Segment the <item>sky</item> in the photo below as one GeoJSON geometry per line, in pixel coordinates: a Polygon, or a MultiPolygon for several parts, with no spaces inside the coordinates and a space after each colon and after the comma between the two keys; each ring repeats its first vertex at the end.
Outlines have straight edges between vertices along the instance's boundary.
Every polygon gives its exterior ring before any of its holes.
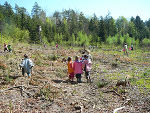
{"type": "Polygon", "coordinates": [[[26,8],[29,14],[31,14],[31,11],[35,2],[37,2],[40,7],[46,12],[47,16],[52,16],[52,14],[56,11],[62,12],[64,9],[69,10],[67,9],[72,9],[79,12],[83,12],[85,16],[91,17],[95,13],[97,17],[103,16],[104,18],[110,11],[110,15],[115,19],[119,18],[119,16],[123,16],[128,19],[132,17],[133,15],[134,19],[137,15],[141,17],[142,20],[148,20],[150,17],[150,0],[0,0],[0,4],[3,5],[6,1],[14,8],[16,3],[19,7],[23,7],[26,8]]]}

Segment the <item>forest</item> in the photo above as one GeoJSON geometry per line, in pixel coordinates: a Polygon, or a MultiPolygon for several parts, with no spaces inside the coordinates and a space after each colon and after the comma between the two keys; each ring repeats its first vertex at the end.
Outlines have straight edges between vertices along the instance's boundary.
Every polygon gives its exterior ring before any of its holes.
{"type": "Polygon", "coordinates": [[[27,9],[23,7],[20,7],[16,4],[14,9],[8,2],[5,2],[4,5],[0,5],[0,29],[2,34],[1,37],[1,42],[24,42],[40,44],[41,43],[45,44],[54,45],[57,43],[61,45],[80,46],[90,46],[88,45],[98,46],[102,44],[122,46],[126,42],[129,46],[132,43],[137,46],[150,46],[150,19],[143,21],[139,16],[133,17],[129,20],[122,16],[115,20],[109,13],[104,17],[98,17],[94,14],[90,17],[85,16],[82,12],[78,12],[72,9],[67,10],[63,10],[62,12],[55,11],[52,16],[47,16],[46,12],[39,6],[37,2],[34,3],[31,13],[27,12],[27,9]]]}

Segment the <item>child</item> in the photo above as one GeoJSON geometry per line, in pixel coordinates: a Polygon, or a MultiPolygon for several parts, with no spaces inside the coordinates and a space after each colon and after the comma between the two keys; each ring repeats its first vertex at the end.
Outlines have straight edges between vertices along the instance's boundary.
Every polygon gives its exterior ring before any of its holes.
{"type": "Polygon", "coordinates": [[[12,50],[11,45],[8,45],[8,51],[11,52],[12,50]]]}
{"type": "Polygon", "coordinates": [[[84,56],[85,59],[83,63],[83,67],[85,71],[85,75],[87,80],[87,84],[89,82],[91,82],[90,76],[91,66],[92,63],[90,57],[89,59],[87,55],[84,56]]]}
{"type": "Polygon", "coordinates": [[[81,74],[83,73],[82,70],[82,62],[79,61],[79,57],[77,55],[75,58],[75,62],[73,64],[74,73],[76,76],[78,84],[79,83],[81,83],[81,74]]]}
{"type": "Polygon", "coordinates": [[[28,77],[31,77],[31,70],[33,66],[34,66],[32,61],[30,60],[26,54],[25,53],[24,58],[19,66],[22,68],[22,75],[24,76],[25,73],[27,73],[28,77]]]}
{"type": "Polygon", "coordinates": [[[93,60],[91,53],[90,55],[90,50],[87,50],[88,58],[88,59],[93,60]]]}
{"type": "Polygon", "coordinates": [[[126,43],[125,42],[124,49],[124,56],[126,54],[128,57],[128,48],[126,43]]]}
{"type": "Polygon", "coordinates": [[[56,50],[58,48],[58,44],[56,44],[56,50]]]}
{"type": "Polygon", "coordinates": [[[67,66],[68,64],[68,69],[69,79],[72,83],[74,78],[74,73],[72,61],[71,57],[68,57],[67,62],[68,60],[67,66]]]}
{"type": "Polygon", "coordinates": [[[82,55],[82,58],[81,56],[80,60],[83,64],[84,59],[84,55],[82,55]]]}
{"type": "Polygon", "coordinates": [[[8,51],[7,45],[4,43],[4,52],[7,51],[8,51]]]}
{"type": "Polygon", "coordinates": [[[131,50],[133,50],[133,43],[131,43],[131,50]]]}

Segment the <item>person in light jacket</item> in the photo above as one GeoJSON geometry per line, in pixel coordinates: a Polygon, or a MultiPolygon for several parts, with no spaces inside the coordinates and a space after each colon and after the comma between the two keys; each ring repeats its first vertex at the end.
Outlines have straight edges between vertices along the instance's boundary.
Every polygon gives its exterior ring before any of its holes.
{"type": "Polygon", "coordinates": [[[22,74],[24,77],[25,73],[27,73],[28,77],[32,77],[31,76],[32,67],[34,66],[33,62],[29,59],[27,55],[25,53],[24,58],[19,66],[20,66],[21,69],[22,67],[22,74]]]}
{"type": "Polygon", "coordinates": [[[92,62],[90,58],[87,58],[90,56],[86,55],[84,57],[85,59],[83,63],[83,68],[85,72],[86,80],[87,78],[87,83],[90,82],[91,84],[90,74],[92,62]]]}

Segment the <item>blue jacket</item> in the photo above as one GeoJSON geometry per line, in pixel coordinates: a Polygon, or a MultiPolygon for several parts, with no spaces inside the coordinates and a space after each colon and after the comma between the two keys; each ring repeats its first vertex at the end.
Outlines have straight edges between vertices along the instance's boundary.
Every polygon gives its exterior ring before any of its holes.
{"type": "Polygon", "coordinates": [[[31,69],[34,65],[32,61],[28,58],[23,58],[25,59],[21,62],[20,67],[24,68],[24,72],[27,73],[31,73],[31,69]]]}

